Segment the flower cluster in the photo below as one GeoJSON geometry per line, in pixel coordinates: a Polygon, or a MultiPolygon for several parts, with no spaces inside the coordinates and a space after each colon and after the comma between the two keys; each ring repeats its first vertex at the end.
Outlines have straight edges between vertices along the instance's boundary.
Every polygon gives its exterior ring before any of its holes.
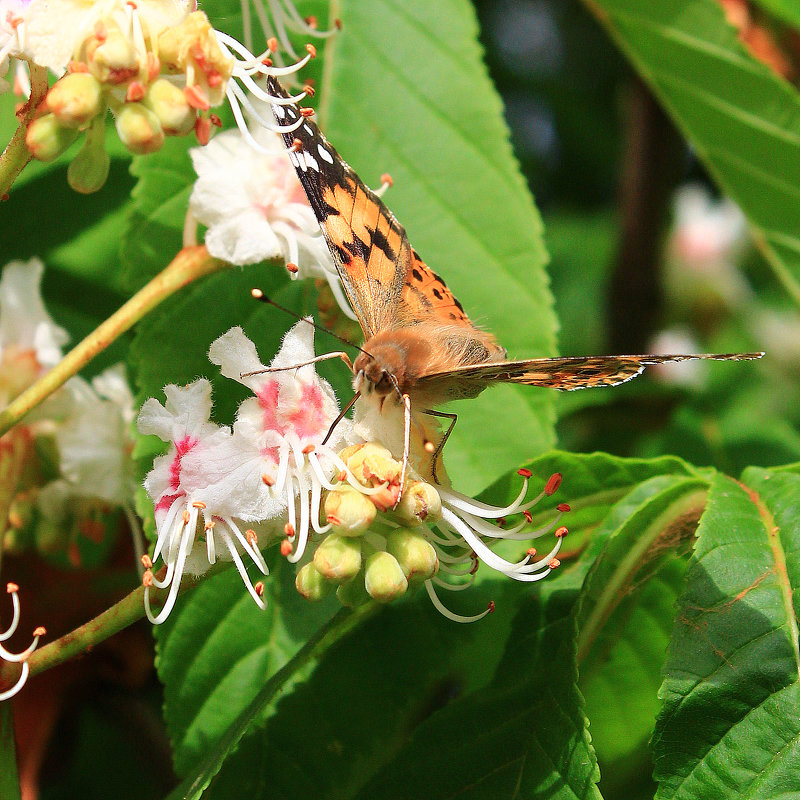
{"type": "Polygon", "coordinates": [[[570,506],[561,503],[549,523],[537,530],[528,530],[531,506],[557,490],[561,475],[554,475],[537,498],[525,501],[530,473],[524,470],[521,492],[512,504],[502,509],[470,499],[448,487],[431,485],[410,467],[404,479],[402,463],[376,439],[381,432],[369,425],[369,415],[360,413],[356,424],[341,418],[333,390],[316,372],[312,329],[305,319],[289,330],[277,355],[267,368],[240,328],[233,328],[210,345],[209,359],[220,366],[222,374],[247,386],[255,395],[241,402],[232,429],[211,423],[211,385],[203,378],[185,387],[167,386],[165,406],[153,399],[146,401],[139,416],[139,430],[171,443],[167,453],[157,459],[144,484],[155,505],[157,539],[152,558],[146,559],[146,611],[152,622],[161,623],[174,607],[184,573],[202,574],[220,558],[234,561],[249,592],[260,607],[263,583],[253,584],[242,557],[247,556],[264,576],[268,571],[259,548],[279,539],[281,554],[299,566],[296,587],[308,599],[319,599],[335,589],[342,604],[354,605],[371,598],[380,602],[395,600],[413,586],[424,584],[436,607],[452,619],[465,622],[483,616],[465,617],[449,612],[438,598],[437,589],[462,590],[471,584],[480,561],[518,581],[538,581],[559,565],[556,557],[567,528],[558,527],[559,518],[570,506]],[[491,547],[497,540],[531,540],[555,530],[555,544],[542,557],[530,548],[519,561],[507,561],[491,547]],[[151,608],[151,587],[166,590],[165,602],[157,614],[151,608]],[[520,523],[504,528],[507,517],[522,514],[520,523]],[[152,562],[163,560],[162,571],[154,575],[152,562]]]}
{"type": "MultiPolygon", "coordinates": [[[[51,162],[85,133],[82,148],[69,166],[68,179],[74,190],[87,193],[98,190],[106,180],[110,163],[104,145],[107,110],[112,111],[119,137],[129,151],[141,155],[161,149],[166,136],[182,136],[194,132],[202,145],[209,141],[212,126],[222,124],[210,110],[228,100],[238,123],[249,137],[242,106],[258,119],[259,124],[276,129],[271,117],[259,115],[244,89],[260,100],[273,100],[256,82],[269,74],[287,74],[301,68],[316,52],[310,44],[306,56],[290,67],[275,67],[269,54],[279,46],[277,39],[270,39],[268,52],[257,56],[230,36],[215,29],[191,0],[140,0],[135,3],[128,0],[31,0],[27,2],[0,2],[0,14],[5,14],[0,30],[0,64],[10,56],[44,66],[62,77],[52,86],[35,119],[29,124],[25,143],[34,158],[51,162]]],[[[29,88],[17,80],[19,90],[29,88]]]]}

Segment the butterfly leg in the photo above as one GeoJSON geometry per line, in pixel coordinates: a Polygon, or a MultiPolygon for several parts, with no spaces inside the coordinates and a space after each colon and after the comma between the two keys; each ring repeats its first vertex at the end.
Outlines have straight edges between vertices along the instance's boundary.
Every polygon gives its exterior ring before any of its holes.
{"type": "Polygon", "coordinates": [[[354,395],[331,424],[321,444],[325,445],[338,424],[353,406],[360,396],[361,392],[356,392],[354,395]]]}
{"type": "Polygon", "coordinates": [[[432,471],[432,475],[436,483],[440,485],[436,472],[437,461],[444,448],[445,444],[454,428],[458,418],[457,414],[445,412],[435,411],[431,409],[426,409],[423,413],[434,417],[450,419],[450,424],[447,429],[433,454],[432,471]]]}
{"type": "Polygon", "coordinates": [[[304,362],[283,367],[271,368],[266,368],[245,373],[241,373],[240,377],[247,377],[259,374],[296,369],[308,365],[334,358],[341,358],[347,365],[351,372],[353,371],[353,365],[347,353],[340,351],[336,351],[330,353],[324,354],[304,362]]]}

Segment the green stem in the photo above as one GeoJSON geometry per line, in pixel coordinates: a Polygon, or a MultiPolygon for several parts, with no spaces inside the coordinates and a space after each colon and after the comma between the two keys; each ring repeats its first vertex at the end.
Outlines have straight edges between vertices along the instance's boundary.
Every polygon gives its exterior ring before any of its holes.
{"type": "Polygon", "coordinates": [[[45,98],[49,87],[46,69],[38,65],[30,63],[31,94],[28,101],[17,113],[19,125],[11,140],[0,157],[0,197],[4,197],[9,191],[15,180],[30,161],[32,157],[26,145],[26,136],[29,124],[35,116],[39,105],[45,98]]]}
{"type": "Polygon", "coordinates": [[[167,800],[194,800],[201,796],[221,767],[224,760],[236,747],[249,728],[263,717],[263,712],[287,681],[308,663],[318,657],[320,653],[340,639],[365,619],[381,607],[375,603],[368,603],[353,610],[343,608],[302,647],[291,660],[269,678],[263,687],[189,776],[168,796],[167,800]]]}
{"type": "Polygon", "coordinates": [[[227,263],[210,257],[204,245],[184,248],[166,268],[72,350],[54,367],[14,400],[0,415],[0,436],[7,431],[38,405],[158,304],[178,290],[199,278],[228,267],[227,263]]]}
{"type": "Polygon", "coordinates": [[[0,798],[7,800],[20,800],[20,790],[18,773],[16,761],[16,751],[12,707],[11,703],[0,703],[0,798]]]}

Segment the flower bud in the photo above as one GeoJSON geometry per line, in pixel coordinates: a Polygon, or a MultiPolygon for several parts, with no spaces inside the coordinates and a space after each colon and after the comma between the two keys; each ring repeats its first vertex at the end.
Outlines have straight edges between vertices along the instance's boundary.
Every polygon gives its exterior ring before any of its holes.
{"type": "Polygon", "coordinates": [[[370,526],[376,517],[376,508],[369,498],[350,486],[345,484],[329,492],[325,498],[324,509],[327,521],[332,524],[336,533],[342,536],[358,536],[370,526]]]}
{"type": "Polygon", "coordinates": [[[105,124],[102,117],[96,117],[97,124],[93,123],[86,135],[84,143],[78,154],[69,165],[67,175],[69,184],[75,191],[85,194],[89,194],[99,190],[105,183],[109,173],[110,159],[105,149],[105,124]]]}
{"type": "Polygon", "coordinates": [[[357,574],[361,567],[361,545],[360,541],[330,533],[321,543],[314,554],[313,563],[319,573],[326,578],[337,581],[345,581],[357,574]]]}
{"type": "Polygon", "coordinates": [[[432,544],[420,534],[406,529],[401,528],[396,530],[388,537],[387,544],[388,551],[398,562],[406,578],[410,581],[424,581],[432,577],[438,570],[439,565],[437,553],[432,544]]]}
{"type": "Polygon", "coordinates": [[[365,588],[363,575],[359,574],[350,580],[340,585],[337,590],[336,595],[341,605],[352,608],[359,606],[370,600],[365,588]]]}
{"type": "Polygon", "coordinates": [[[148,89],[143,102],[157,117],[163,130],[166,135],[185,135],[193,130],[196,118],[196,111],[187,102],[184,92],[178,87],[166,79],[162,78],[155,81],[148,89]]]}
{"type": "Polygon", "coordinates": [[[387,481],[391,484],[399,483],[402,464],[393,458],[389,450],[376,443],[371,442],[352,448],[347,448],[342,452],[341,456],[358,481],[367,486],[375,486],[387,481]]]}
{"type": "Polygon", "coordinates": [[[333,582],[326,580],[317,570],[312,563],[308,563],[301,568],[297,574],[295,583],[297,591],[304,597],[311,601],[321,600],[330,593],[334,585],[333,582]]]}
{"type": "Polygon", "coordinates": [[[418,524],[424,521],[429,517],[433,520],[437,520],[441,513],[441,500],[438,492],[433,485],[420,481],[408,481],[400,501],[396,509],[401,518],[412,524],[418,524]]]}
{"type": "Polygon", "coordinates": [[[370,555],[367,561],[364,584],[367,592],[371,597],[379,602],[390,602],[405,593],[408,587],[408,582],[400,565],[394,556],[387,552],[377,552],[370,555]]]}
{"type": "Polygon", "coordinates": [[[87,50],[88,62],[90,71],[100,82],[117,85],[131,79],[137,75],[140,67],[133,44],[129,40],[120,30],[111,28],[103,40],[93,40],[93,45],[87,50]]]}
{"type": "Polygon", "coordinates": [[[47,162],[52,161],[62,154],[75,140],[78,135],[78,131],[61,125],[53,114],[47,114],[32,121],[26,132],[26,146],[33,157],[40,161],[47,162]]]}
{"type": "Polygon", "coordinates": [[[104,111],[105,105],[100,82],[91,74],[78,72],[66,75],[56,82],[47,94],[47,107],[64,127],[80,128],[91,119],[104,111]]]}
{"type": "Polygon", "coordinates": [[[116,127],[121,140],[128,150],[136,154],[145,154],[157,151],[162,147],[164,140],[164,135],[158,119],[155,114],[140,103],[126,103],[116,115],[116,127]]]}

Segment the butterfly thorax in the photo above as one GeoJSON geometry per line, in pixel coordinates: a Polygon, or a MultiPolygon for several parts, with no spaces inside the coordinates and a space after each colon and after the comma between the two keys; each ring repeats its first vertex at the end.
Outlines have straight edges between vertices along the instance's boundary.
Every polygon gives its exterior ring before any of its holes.
{"type": "MultiPolygon", "coordinates": [[[[416,395],[421,391],[428,395],[433,386],[419,386],[424,377],[446,372],[460,366],[481,364],[502,359],[506,353],[490,335],[476,329],[459,326],[423,324],[380,332],[368,339],[354,364],[356,389],[385,396],[395,391],[395,384],[402,394],[416,395]]],[[[447,399],[435,397],[435,393],[425,399],[432,403],[447,399]]]]}

